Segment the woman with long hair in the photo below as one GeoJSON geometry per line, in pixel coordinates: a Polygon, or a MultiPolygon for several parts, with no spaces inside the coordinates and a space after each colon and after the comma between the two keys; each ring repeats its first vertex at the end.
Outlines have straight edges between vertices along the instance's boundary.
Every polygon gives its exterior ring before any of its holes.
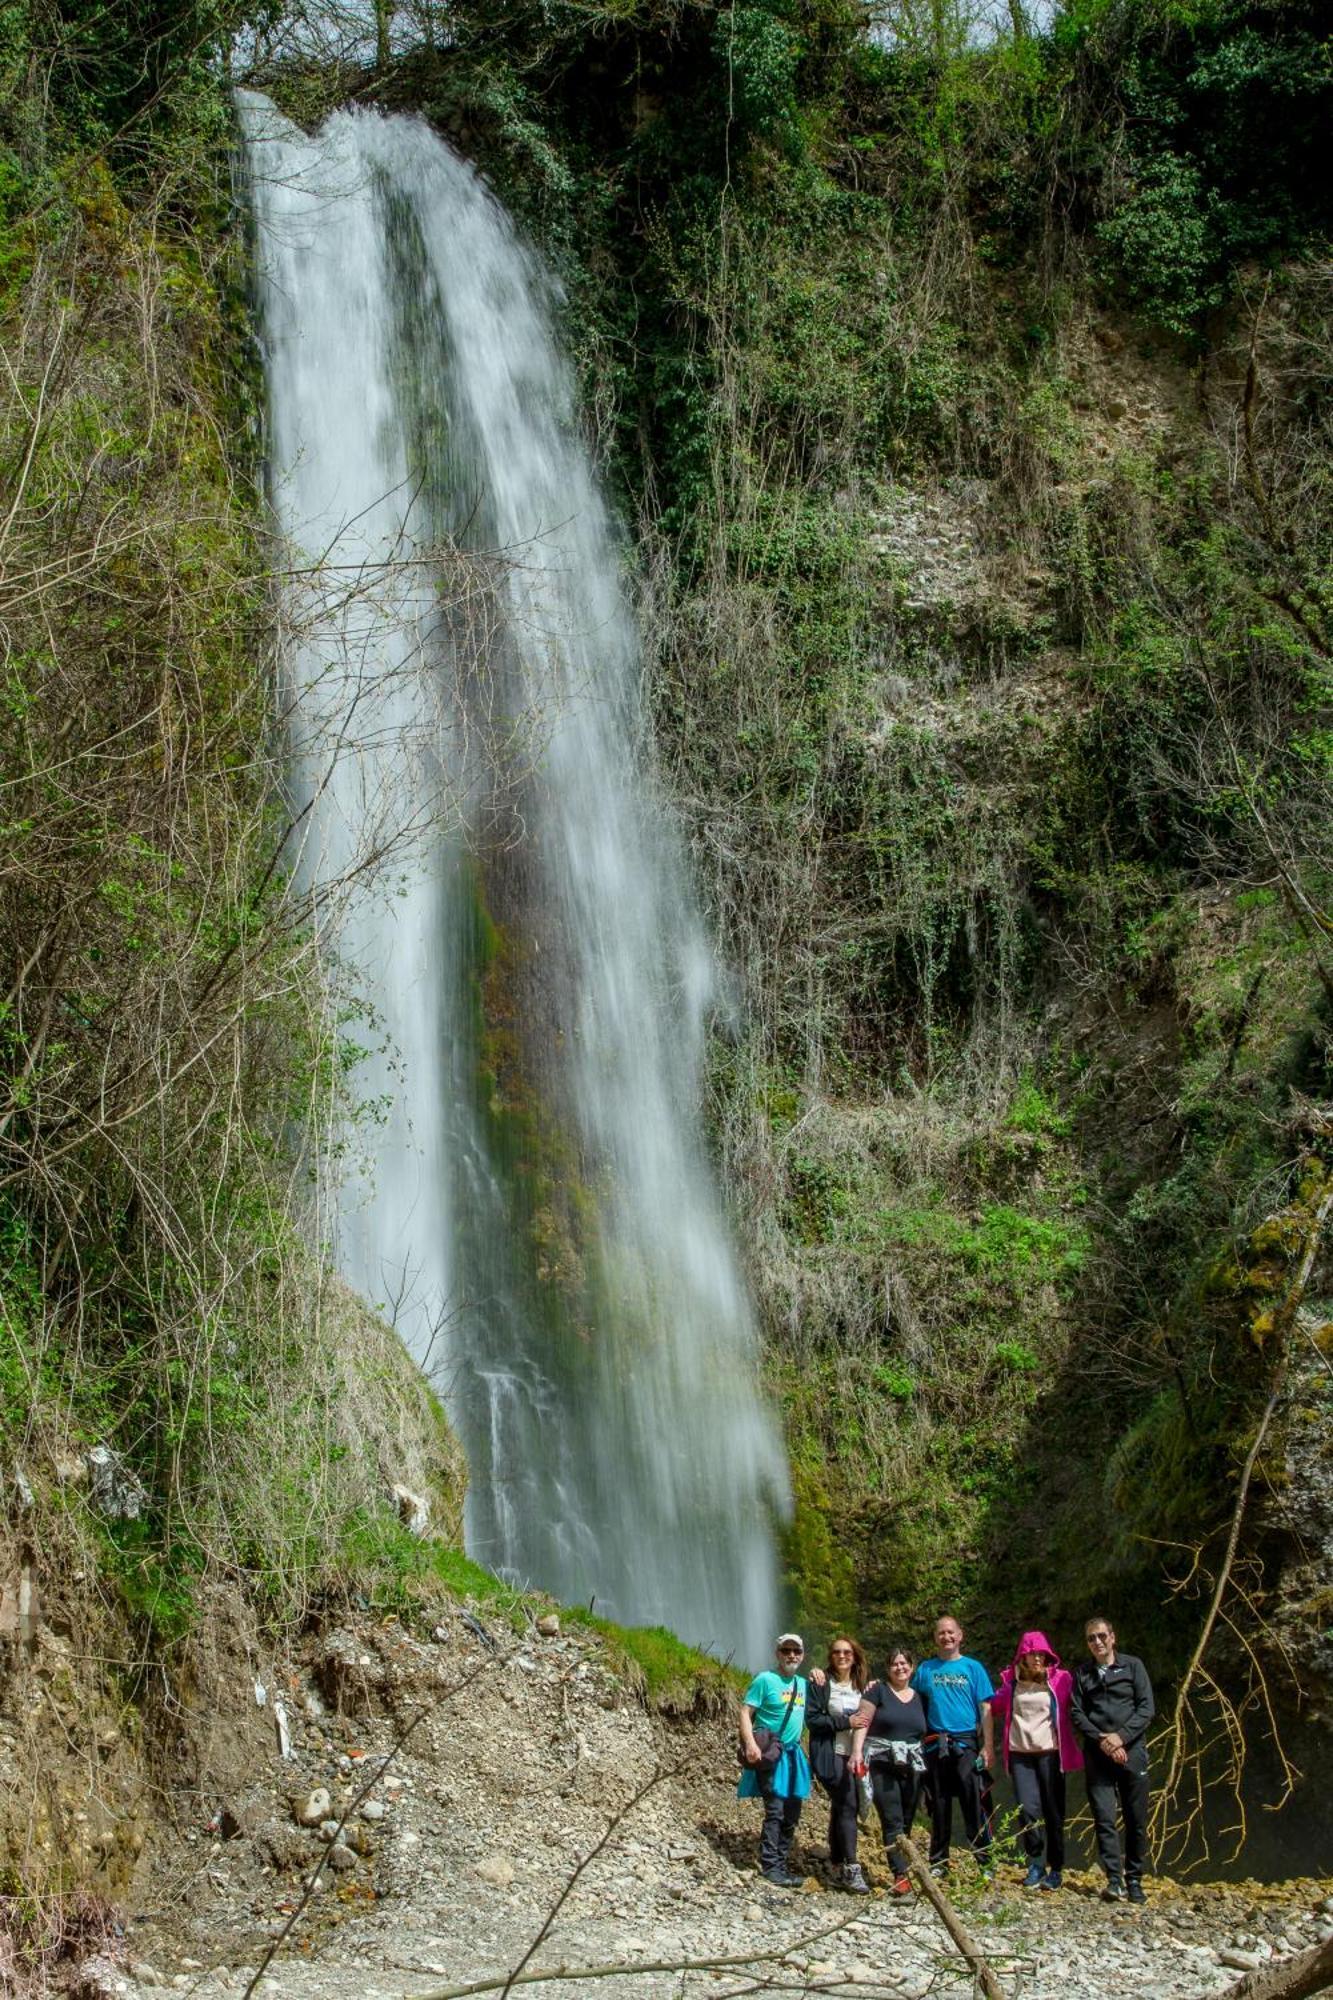
{"type": "Polygon", "coordinates": [[[1043,1632],[1030,1630],[1020,1637],[1012,1664],[1004,1669],[993,1705],[994,1722],[1004,1764],[1012,1779],[1019,1807],[1020,1835],[1028,1861],[1024,1887],[1054,1891],[1061,1887],[1065,1853],[1066,1773],[1083,1767],[1084,1759],[1070,1711],[1073,1680],[1043,1632]]]}
{"type": "Polygon", "coordinates": [[[858,1642],[843,1635],[830,1641],[826,1673],[811,1676],[806,1716],[810,1745],[810,1762],[813,1775],[830,1797],[829,1850],[836,1884],[854,1893],[870,1893],[857,1859],[858,1824],[857,1819],[858,1779],[851,1767],[852,1721],[859,1709],[868,1676],[868,1658],[858,1642]]]}
{"type": "Polygon", "coordinates": [[[868,1767],[875,1805],[878,1813],[895,1894],[906,1895],[912,1890],[906,1856],[899,1842],[911,1830],[925,1774],[924,1738],[929,1727],[922,1699],[910,1683],[915,1664],[910,1648],[896,1643],[888,1649],[884,1679],[869,1683],[853,1724],[852,1763],[855,1771],[868,1767]]]}

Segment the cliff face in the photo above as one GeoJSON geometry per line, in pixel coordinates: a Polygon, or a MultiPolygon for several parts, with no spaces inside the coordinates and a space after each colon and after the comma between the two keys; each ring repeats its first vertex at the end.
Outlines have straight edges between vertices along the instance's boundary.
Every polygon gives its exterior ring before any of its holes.
{"type": "MultiPolygon", "coordinates": [[[[1186,1667],[1226,1559],[1238,1473],[1277,1387],[1224,1593],[1216,1660],[1231,1697],[1328,1699],[1326,1262],[1310,1199],[1327,1157],[1329,950],[1329,214],[1315,150],[1331,85],[1315,7],[1071,5],[1045,34],[977,49],[963,33],[875,38],[844,0],[728,8],[656,0],[612,9],[390,7],[385,47],[302,50],[271,21],[238,45],[253,79],[311,118],[350,94],[423,112],[475,155],[562,273],[591,432],[634,537],[657,742],[734,986],[713,1038],[708,1107],[785,1417],[797,1506],[785,1548],[794,1616],[880,1640],[952,1603],[993,1659],[1038,1609],[1069,1649],[1094,1598],[1167,1680],[1186,1667]]],[[[82,9],[29,10],[3,69],[4,619],[0,1245],[5,1259],[0,1421],[14,1571],[92,1566],[150,1651],[189,1630],[220,1565],[276,1619],[417,1561],[381,1503],[376,1450],[326,1425],[325,1323],[297,1229],[307,1185],[289,1133],[320,1129],[345,1075],[339,1029],[311,1005],[313,942],[283,888],[247,323],[243,232],[227,209],[229,125],[214,10],[164,31],[152,8],[124,8],[97,64],[82,9]],[[149,1498],[141,1515],[96,1523],[59,1469],[109,1439],[149,1498]]]]}
{"type": "MultiPolygon", "coordinates": [[[[1045,36],[988,46],[868,35],[855,9],[644,7],[612,22],[478,10],[443,55],[416,48],[363,82],[370,95],[420,108],[473,151],[564,271],[592,424],[638,540],[658,739],[737,989],[714,1042],[710,1107],[785,1414],[798,1505],[786,1548],[797,1615],[882,1637],[952,1601],[996,1658],[1038,1607],[1072,1649],[1090,1603],[1106,1602],[1167,1684],[1186,1667],[1224,1568],[1239,1475],[1277,1378],[1324,1322],[1325,1252],[1306,1194],[1324,1173],[1328,957],[1327,270],[1328,209],[1309,169],[1329,68],[1309,10],[1095,6],[1061,11],[1045,36]]],[[[1308,1588],[1327,1385],[1281,1393],[1257,1460],[1219,1604],[1217,1657],[1236,1702],[1324,1685],[1324,1618],[1308,1588]]]]}

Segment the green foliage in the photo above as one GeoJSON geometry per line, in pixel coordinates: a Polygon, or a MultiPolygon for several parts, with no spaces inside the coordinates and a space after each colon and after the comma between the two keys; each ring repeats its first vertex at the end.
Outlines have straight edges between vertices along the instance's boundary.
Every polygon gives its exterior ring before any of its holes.
{"type": "Polygon", "coordinates": [[[610,1666],[641,1690],[648,1705],[668,1716],[729,1715],[747,1678],[732,1667],[686,1645],[664,1627],[630,1627],[619,1625],[582,1606],[565,1607],[560,1614],[564,1627],[594,1632],[604,1641],[610,1666]]]}

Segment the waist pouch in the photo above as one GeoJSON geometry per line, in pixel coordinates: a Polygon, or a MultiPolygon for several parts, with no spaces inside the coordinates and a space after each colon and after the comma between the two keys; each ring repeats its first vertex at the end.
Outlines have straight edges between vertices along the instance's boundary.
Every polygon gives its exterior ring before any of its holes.
{"type": "Polygon", "coordinates": [[[975,1731],[954,1736],[943,1732],[936,1732],[923,1739],[926,1750],[931,1754],[951,1754],[958,1751],[976,1752],[978,1747],[978,1736],[975,1731]]]}
{"type": "Polygon", "coordinates": [[[753,1737],[761,1752],[758,1766],[747,1766],[743,1749],[738,1750],[738,1760],[744,1767],[772,1770],[776,1768],[784,1747],[779,1733],[761,1726],[753,1729],[753,1737]]]}

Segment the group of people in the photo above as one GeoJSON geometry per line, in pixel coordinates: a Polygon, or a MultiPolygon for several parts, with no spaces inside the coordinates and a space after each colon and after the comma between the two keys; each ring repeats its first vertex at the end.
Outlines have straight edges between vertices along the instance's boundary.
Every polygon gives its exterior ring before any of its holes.
{"type": "Polygon", "coordinates": [[[948,1874],[955,1806],[982,1874],[992,1873],[992,1781],[997,1753],[1014,1786],[1028,1889],[1059,1891],[1065,1864],[1066,1777],[1083,1770],[1108,1901],[1145,1902],[1148,1807],[1147,1730],[1155,1714],[1151,1683],[1141,1660],[1119,1650],[1110,1620],[1099,1613],[1085,1623],[1086,1657],[1071,1672],[1041,1631],[1024,1632],[996,1688],[982,1663],[963,1651],[963,1627],[951,1614],[935,1622],[933,1655],[918,1662],[902,1643],[888,1648],[882,1679],[872,1679],[865,1649],[845,1635],[830,1642],[826,1666],[803,1674],[804,1646],[798,1633],[784,1632],[775,1643],[776,1666],[755,1676],[740,1709],[740,1796],[758,1796],[764,1804],[759,1860],[764,1879],[780,1888],[799,1886],[788,1862],[803,1803],[816,1781],[829,1797],[829,1857],[839,1886],[858,1894],[870,1892],[856,1854],[862,1791],[868,1781],[897,1895],[912,1889],[903,1842],[924,1796],[930,1820],[929,1866],[938,1879],[948,1874]]]}

